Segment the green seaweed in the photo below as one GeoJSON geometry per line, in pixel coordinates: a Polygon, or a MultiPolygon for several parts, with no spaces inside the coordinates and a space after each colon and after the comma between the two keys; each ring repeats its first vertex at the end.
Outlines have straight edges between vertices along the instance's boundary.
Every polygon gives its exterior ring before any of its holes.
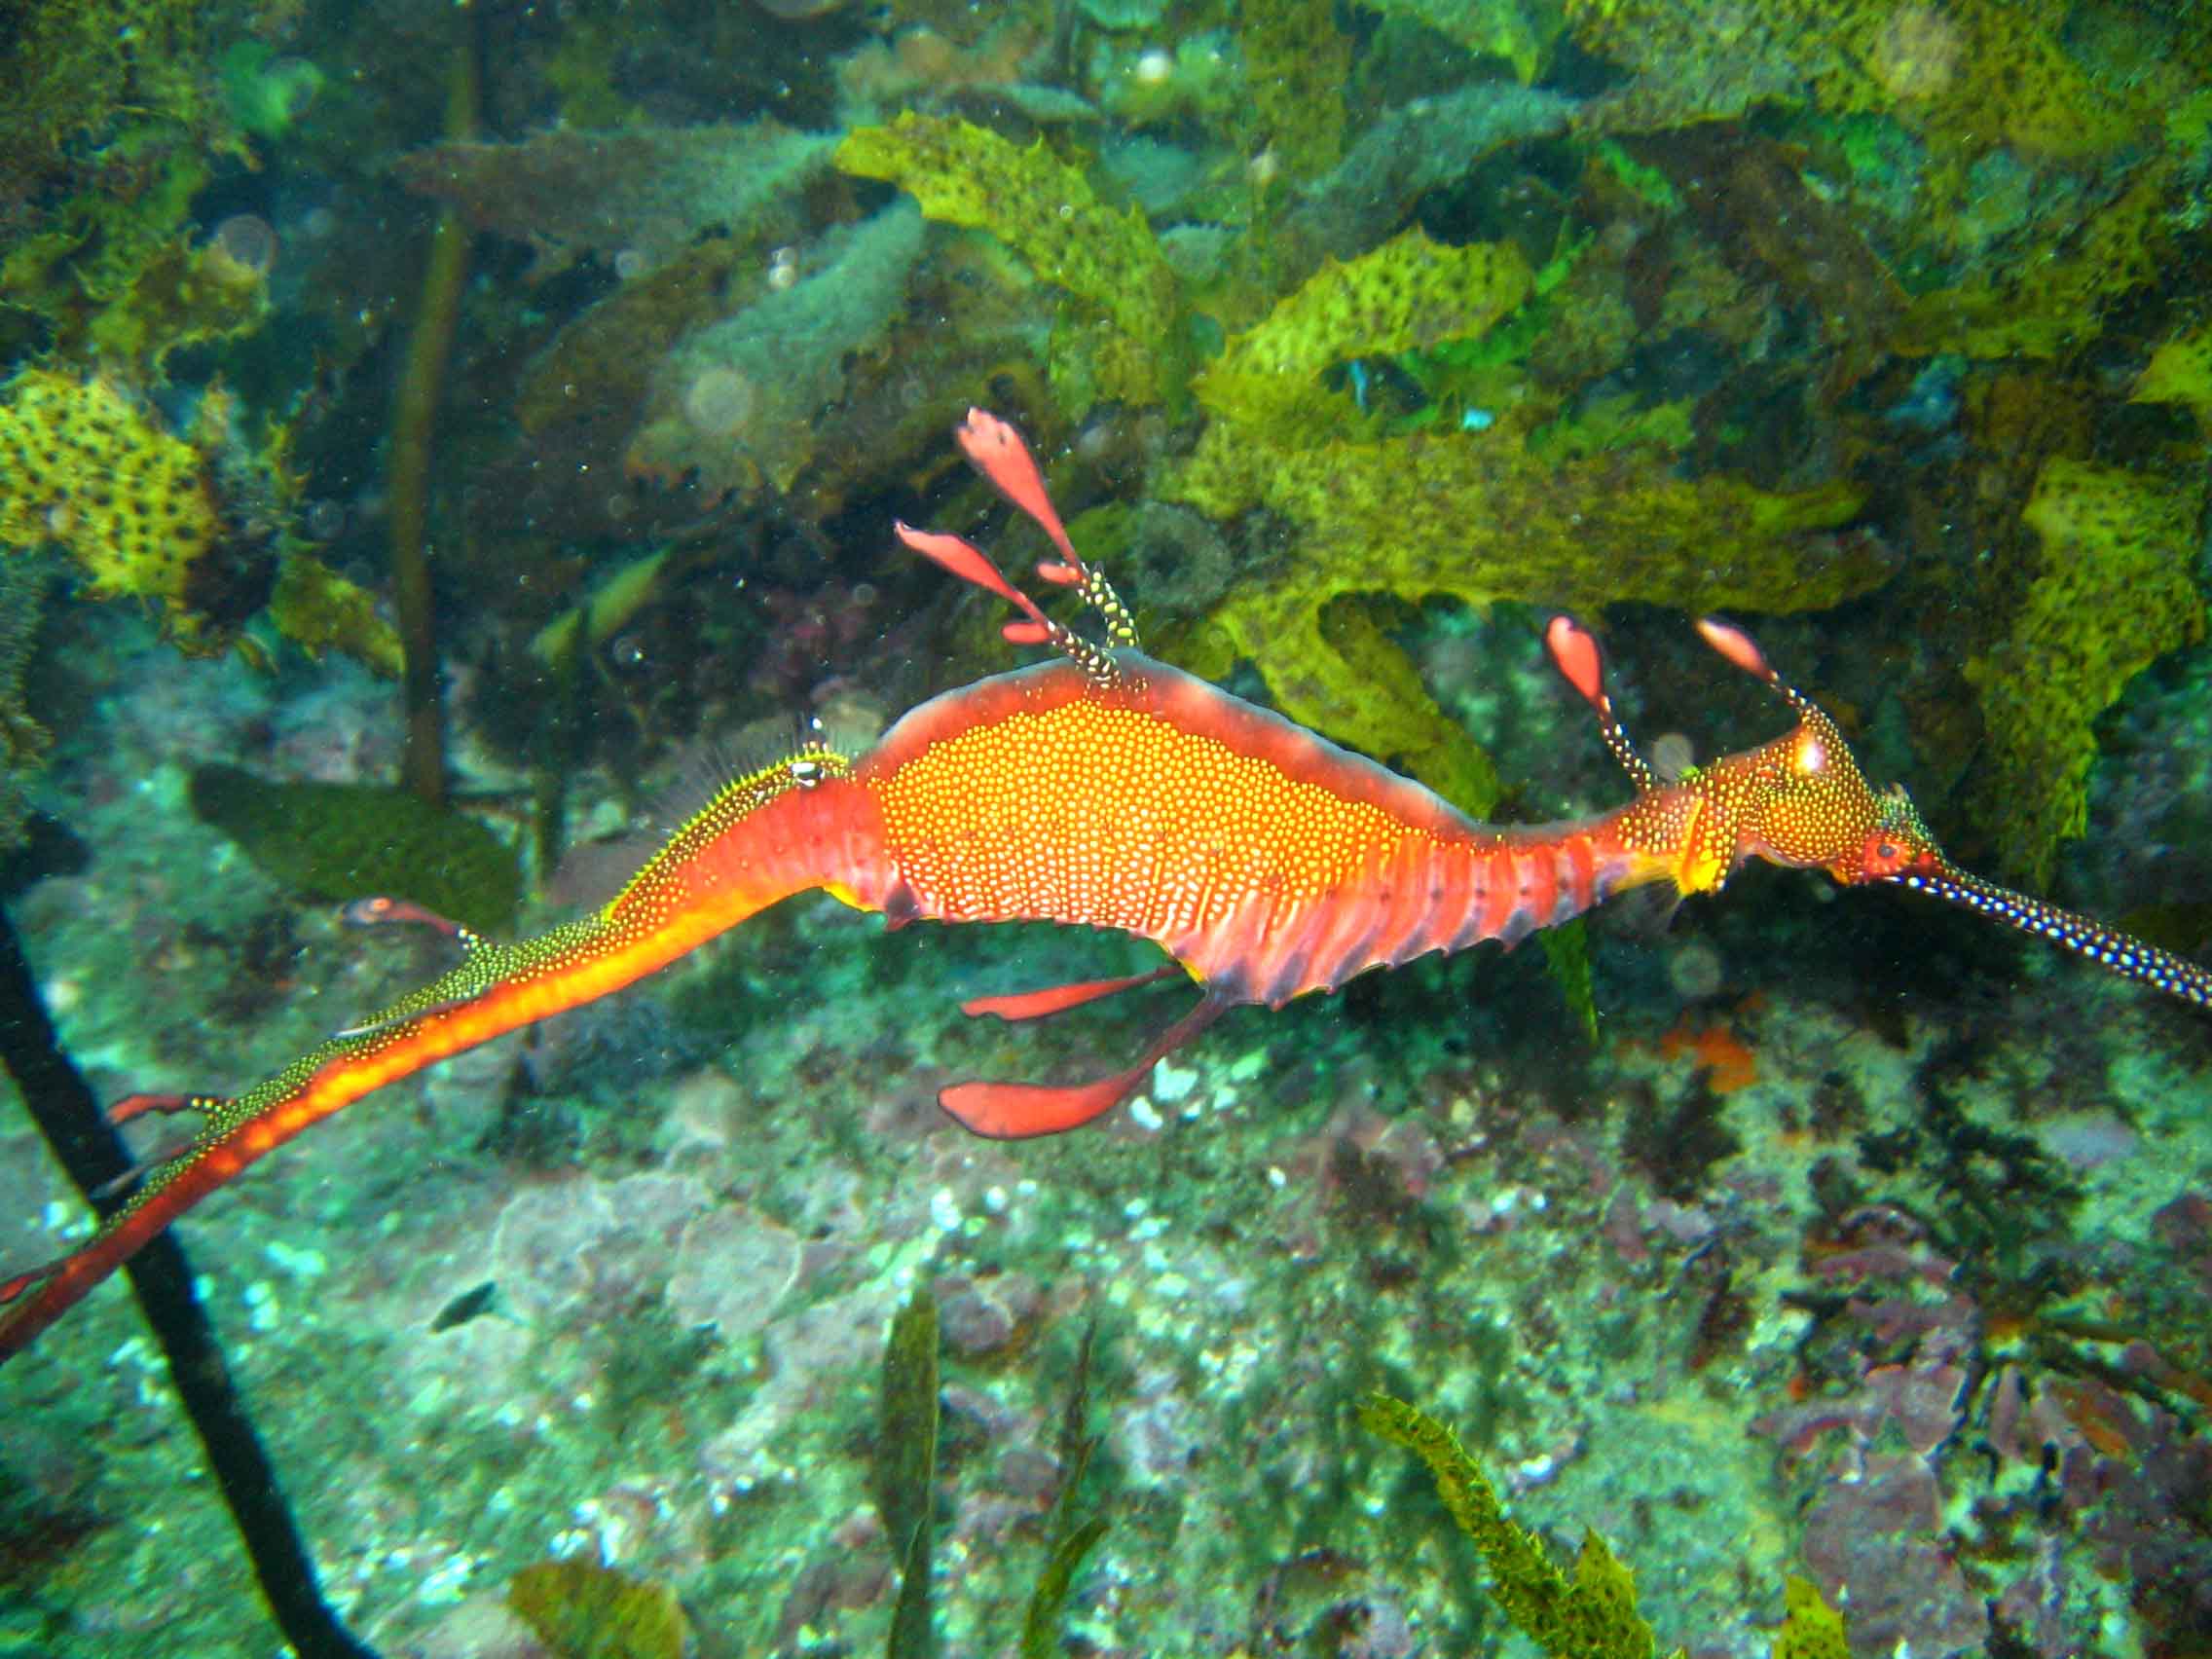
{"type": "Polygon", "coordinates": [[[2048,879],[2057,846],[2085,830],[2088,771],[2097,752],[2093,723],[2136,674],[2161,654],[2205,637],[2204,601],[2193,580],[2192,564],[2207,490],[2201,477],[2175,484],[2148,474],[2062,458],[2045,462],[2021,518],[2041,542],[2042,560],[2003,641],[1963,670],[1978,693],[1988,738],[1990,821],[2004,826],[2001,852],[2008,870],[2040,886],[2048,879]]]}
{"type": "Polygon", "coordinates": [[[1543,947],[1547,966],[1579,1027],[1594,1044],[1598,1036],[1598,1016],[1593,980],[1593,969],[1586,919],[1578,916],[1566,923],[1541,931],[1537,936],[1543,947]]]}
{"type": "Polygon", "coordinates": [[[47,0],[11,8],[6,29],[0,33],[0,82],[9,92],[0,104],[0,200],[22,203],[40,195],[42,187],[63,186],[46,218],[64,223],[81,211],[112,210],[111,224],[120,231],[129,216],[129,191],[118,192],[111,165],[150,138],[184,138],[231,149],[229,137],[219,132],[204,72],[202,32],[209,9],[173,0],[47,0]],[[69,196],[63,181],[83,182],[88,188],[69,196]]]}
{"type": "Polygon", "coordinates": [[[865,221],[827,233],[813,249],[819,268],[788,287],[771,288],[751,304],[688,333],[661,355],[624,459],[631,475],[694,480],[703,492],[748,495],[766,487],[785,493],[814,458],[822,412],[847,395],[847,364],[880,349],[905,306],[908,277],[923,245],[925,225],[913,206],[896,202],[865,221]]]}
{"type": "Polygon", "coordinates": [[[1091,1549],[1102,1539],[1109,1527],[1103,1517],[1091,1517],[1059,1537],[1051,1550],[1026,1610],[1020,1645],[1021,1659],[1055,1659],[1062,1651],[1060,1625],[1064,1604],[1076,1574],[1091,1549]]]}
{"type": "Polygon", "coordinates": [[[1682,199],[1666,172],[1632,157],[1615,141],[1607,139],[1596,146],[1594,157],[1639,200],[1665,214],[1671,215],[1682,208],[1682,199]]]}
{"type": "Polygon", "coordinates": [[[673,1591],[664,1585],[643,1581],[588,1561],[571,1559],[537,1564],[517,1572],[509,1582],[506,1604],[526,1623],[556,1659],[682,1659],[689,1634],[688,1624],[673,1591]]]}
{"type": "Polygon", "coordinates": [[[534,435],[571,423],[606,422],[608,409],[632,408],[646,392],[661,357],[687,332],[728,314],[730,295],[767,291],[768,256],[756,240],[741,240],[718,233],[681,251],[666,263],[625,284],[565,325],[525,369],[514,410],[525,430],[534,435]],[[586,386],[594,389],[591,398],[578,395],[586,386]]]}
{"type": "Polygon", "coordinates": [[[1372,10],[1410,17],[1476,55],[1504,58],[1524,85],[1535,81],[1548,65],[1565,29],[1566,18],[1561,0],[1362,0],[1372,10]]]}
{"type": "Polygon", "coordinates": [[[1342,158],[1346,122],[1345,91],[1351,73],[1350,40],[1336,26],[1333,0],[1250,0],[1239,8],[1237,30],[1256,137],[1283,172],[1302,180],[1334,166],[1342,158]]]}
{"type": "Polygon", "coordinates": [[[2182,404],[2190,409],[2203,431],[2212,434],[2212,322],[2201,323],[2169,339],[2157,348],[2131,392],[2130,403],[2182,404]]]}
{"type": "Polygon", "coordinates": [[[14,852],[20,845],[31,809],[30,786],[45,766],[52,744],[52,734],[28,712],[23,683],[43,620],[46,572],[28,561],[0,557],[0,859],[14,852]]]}
{"type": "Polygon", "coordinates": [[[1179,661],[1213,679],[1250,661],[1285,715],[1403,768],[1467,812],[1487,815],[1500,792],[1490,762],[1434,702],[1374,610],[1379,596],[1413,606],[1445,595],[1479,608],[1502,598],[1592,608],[1626,598],[1695,608],[1794,609],[1828,605],[1873,586],[1884,571],[1866,552],[1804,541],[1801,533],[1844,523],[1862,498],[1848,482],[1776,495],[1727,477],[1680,478],[1676,452],[1689,435],[1681,410],[1602,410],[1593,420],[1538,424],[1541,410],[1527,404],[1491,429],[1375,434],[1381,424],[1323,380],[1333,365],[1372,355],[1429,365],[1437,375],[1478,373],[1436,367],[1466,358],[1493,384],[1512,378],[1511,362],[1533,343],[1529,304],[1572,269],[1572,251],[1536,274],[1512,243],[1441,246],[1416,229],[1347,263],[1328,262],[1260,323],[1235,337],[1195,385],[1214,417],[1192,456],[1167,473],[1158,494],[1226,521],[1261,506],[1294,522],[1300,533],[1288,558],[1236,586],[1176,645],[1179,661]]]}
{"type": "Polygon", "coordinates": [[[190,795],[196,815],[230,837],[269,877],[299,893],[335,903],[372,895],[401,896],[480,931],[497,931],[513,918],[523,885],[516,853],[477,821],[395,788],[313,782],[272,783],[237,768],[210,764],[193,773],[190,795]]]}
{"type": "Polygon", "coordinates": [[[1026,1607],[1020,1642],[1021,1659],[1056,1659],[1062,1650],[1061,1624],[1065,1603],[1084,1561],[1107,1531],[1107,1523],[1101,1515],[1076,1520],[1080,1492],[1100,1439],[1088,1431],[1089,1385],[1097,1330],[1095,1320],[1086,1326],[1077,1353],[1070,1392],[1062,1416],[1058,1454],[1063,1472],[1047,1532],[1051,1543],[1046,1563],[1026,1607]]]}
{"type": "Polygon", "coordinates": [[[2007,260],[1999,275],[1931,291],[1911,300],[1893,345],[1908,355],[1954,351],[1984,360],[2019,356],[2048,359],[2076,353],[2102,331],[2104,314],[2124,295],[2155,283],[2164,271],[2176,199],[2185,195],[2181,170],[2169,156],[2154,156],[2137,166],[2110,202],[2080,222],[2070,218],[2057,231],[2058,240],[2007,260]]]}
{"type": "Polygon", "coordinates": [[[1656,1644],[1652,1630],[1639,1613],[1633,1576],[1594,1530],[1587,1532],[1571,1577],[1554,1563],[1539,1538],[1506,1515],[1493,1486],[1450,1428],[1404,1403],[1377,1391],[1358,1406],[1359,1422],[1370,1432],[1413,1452],[1428,1468],[1446,1509],[1481,1554],[1493,1581],[1493,1596],[1512,1622],[1552,1659],[1650,1659],[1656,1644]]]}
{"type": "Polygon", "coordinates": [[[1316,269],[1324,255],[1346,259],[1366,251],[1402,226],[1424,195],[1471,176],[1485,158],[1508,146],[1564,129],[1579,104],[1557,92],[1490,82],[1479,82],[1384,111],[1368,125],[1338,166],[1304,189],[1286,206],[1271,237],[1270,263],[1289,282],[1316,269]]]}
{"type": "Polygon", "coordinates": [[[147,368],[166,352],[164,320],[173,314],[185,327],[221,329],[236,319],[235,294],[208,292],[194,279],[195,261],[184,231],[192,200],[211,177],[205,158],[165,129],[146,126],[120,137],[110,150],[115,165],[134,181],[129,190],[89,190],[47,210],[40,229],[14,240],[0,266],[0,302],[44,318],[63,358],[82,359],[101,350],[147,368]]]}
{"type": "Polygon", "coordinates": [[[560,121],[563,128],[580,131],[601,131],[643,125],[648,120],[646,113],[614,86],[613,72],[622,59],[627,22],[619,8],[610,8],[596,15],[579,6],[567,9],[558,49],[544,69],[547,82],[559,94],[560,121]]]}
{"type": "Polygon", "coordinates": [[[105,364],[133,366],[151,376],[169,353],[184,346],[233,338],[256,330],[270,313],[264,273],[236,261],[219,242],[198,247],[179,235],[151,247],[129,282],[84,321],[82,345],[105,364]]]}
{"type": "Polygon", "coordinates": [[[1505,599],[1593,610],[1633,599],[1697,612],[1727,608],[1775,613],[1828,607],[1878,584],[1886,569],[1871,552],[1850,544],[1811,541],[1804,533],[1837,526],[1856,514],[1862,496],[1847,481],[1778,494],[1724,476],[1680,478],[1668,452],[1641,445],[1553,464],[1531,455],[1511,422],[1482,433],[1450,432],[1290,449],[1215,422],[1161,493],[1224,520],[1262,505],[1294,521],[1302,533],[1289,557],[1235,588],[1177,647],[1177,659],[1194,672],[1218,680],[1244,659],[1261,673],[1276,705],[1292,719],[1406,768],[1455,803],[1481,812],[1494,804],[1494,788],[1476,788],[1456,755],[1467,742],[1419,688],[1412,665],[1378,648],[1373,632],[1344,622],[1346,596],[1389,595],[1412,605],[1446,595],[1478,608],[1505,599]]]}
{"type": "Polygon", "coordinates": [[[399,676],[404,661],[397,633],[380,611],[375,596],[305,553],[292,552],[282,556],[268,608],[270,618],[279,632],[313,657],[335,647],[389,679],[399,676]]]}
{"type": "Polygon", "coordinates": [[[1328,390],[1319,382],[1324,370],[1348,359],[1431,350],[1446,342],[1478,337],[1521,305],[1530,292],[1534,275],[1512,243],[1477,243],[1455,247],[1438,244],[1416,227],[1348,263],[1329,262],[1254,327],[1235,336],[1195,383],[1198,398],[1211,412],[1248,433],[1262,432],[1284,442],[1311,441],[1359,423],[1360,413],[1347,392],[1328,390]]]}
{"type": "Polygon", "coordinates": [[[228,330],[208,327],[208,308],[235,321],[240,293],[208,283],[203,255],[191,248],[186,234],[196,196],[215,174],[218,160],[246,157],[243,141],[222,106],[206,62],[204,35],[218,25],[210,9],[163,0],[103,0],[79,4],[46,2],[13,8],[0,41],[0,195],[12,217],[0,270],[0,304],[42,318],[60,359],[116,358],[115,334],[139,342],[131,355],[149,364],[175,344],[165,323],[184,287],[189,302],[178,315],[203,338],[228,330]]]}
{"type": "Polygon", "coordinates": [[[1550,423],[1530,432],[1529,449],[1532,456],[1553,461],[1582,458],[1615,449],[1654,445],[1678,453],[1688,449],[1695,440],[1695,401],[1688,398],[1644,406],[1635,392],[1625,391],[1590,399],[1574,418],[1550,423]]]}
{"type": "Polygon", "coordinates": [[[2043,157],[2087,157],[2105,153],[2129,139],[2141,89],[2103,87],[2077,64],[2046,18],[2009,0],[1951,0],[1945,7],[1899,7],[1890,0],[1792,0],[1750,9],[1720,0],[1565,0],[1567,22],[1581,48],[1639,72],[1633,98],[1593,100],[1598,123],[1640,130],[1738,115],[1759,104],[1812,104],[1829,113],[1890,112],[1935,141],[1969,156],[2002,142],[2043,157]]]}
{"type": "Polygon", "coordinates": [[[839,145],[833,161],[844,172],[896,183],[913,195],[929,219],[991,233],[1021,256],[1041,278],[1058,285],[1112,325],[1117,350],[1100,351],[1097,381],[1100,395],[1180,406],[1190,371],[1185,319],[1176,278],[1139,208],[1116,211],[1098,199],[1082,170],[1051,152],[1042,140],[1026,149],[962,119],[906,113],[886,125],[855,129],[839,145]]]}
{"type": "Polygon", "coordinates": [[[512,142],[454,137],[405,154],[393,166],[401,184],[456,208],[472,226],[529,242],[538,255],[532,275],[544,280],[592,251],[609,261],[625,250],[656,271],[704,239],[720,235],[745,247],[795,239],[809,224],[796,200],[827,171],[831,143],[829,136],[793,130],[771,119],[682,127],[642,126],[608,132],[557,128],[512,142]]]}
{"type": "MultiPolygon", "coordinates": [[[[1651,1659],[1656,1647],[1654,1632],[1639,1612],[1634,1576],[1595,1530],[1587,1531],[1571,1576],[1555,1563],[1540,1539],[1506,1514],[1493,1485],[1452,1429],[1402,1401],[1377,1391],[1359,1404],[1358,1419],[1365,1429],[1413,1453],[1427,1466],[1445,1508],[1481,1556],[1493,1581],[1493,1596],[1510,1620],[1551,1659],[1651,1659]]],[[[1786,1616],[1773,1647],[1774,1659],[1849,1659],[1845,1622],[1811,1582],[1791,1574],[1785,1582],[1786,1616]]],[[[1676,1648],[1669,1659],[1681,1659],[1686,1649],[1676,1648]]]]}
{"type": "Polygon", "coordinates": [[[1163,62],[1134,39],[1095,41],[1086,79],[1101,108],[1132,127],[1162,125],[1185,117],[1216,129],[1232,125],[1248,105],[1248,81],[1226,30],[1210,28],[1183,34],[1163,62]]]}
{"type": "Polygon", "coordinates": [[[223,104],[232,122],[245,132],[268,139],[283,137],[327,80],[315,64],[296,56],[278,56],[266,41],[249,40],[236,43],[223,54],[218,66],[218,82],[223,104]]]}
{"type": "Polygon", "coordinates": [[[900,1565],[901,1585],[886,1650],[887,1659],[927,1659],[939,1649],[931,1604],[933,1511],[939,1428],[938,1309],[928,1289],[918,1287],[894,1320],[884,1357],[871,1492],[900,1565]]]}

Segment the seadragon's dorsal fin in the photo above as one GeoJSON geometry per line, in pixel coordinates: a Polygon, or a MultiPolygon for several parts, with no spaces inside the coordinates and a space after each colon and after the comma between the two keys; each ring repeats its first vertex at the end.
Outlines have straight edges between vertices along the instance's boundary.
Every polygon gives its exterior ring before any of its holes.
{"type": "Polygon", "coordinates": [[[989,557],[959,535],[916,530],[900,521],[893,528],[902,541],[961,579],[996,595],[1020,610],[1026,619],[1002,626],[1004,638],[1015,645],[1051,645],[1070,658],[1095,685],[1112,686],[1120,676],[1111,651],[1141,648],[1133,619],[1101,571],[1083,560],[1072,545],[1026,443],[1009,422],[973,407],[956,436],[973,464],[1014,505],[1040,525],[1061,557],[1039,563],[1038,576],[1055,585],[1073,587],[1100,619],[1109,642],[1103,647],[1050,619],[1032,599],[1007,579],[989,557]]]}

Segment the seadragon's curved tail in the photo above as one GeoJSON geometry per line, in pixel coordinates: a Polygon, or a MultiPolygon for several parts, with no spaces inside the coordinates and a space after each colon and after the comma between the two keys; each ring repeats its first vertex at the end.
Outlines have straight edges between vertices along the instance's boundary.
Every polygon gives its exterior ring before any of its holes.
{"type": "Polygon", "coordinates": [[[851,782],[847,756],[811,747],[726,786],[600,912],[519,943],[500,943],[456,929],[466,954],[450,973],[332,1037],[255,1088],[239,1095],[131,1095],[110,1110],[116,1122],[149,1111],[199,1112],[203,1127],[187,1145],[144,1168],[135,1191],[104,1218],[89,1240],[63,1257],[0,1283],[0,1361],[18,1351],[158,1233],[261,1158],[363,1096],[486,1041],[596,999],[646,976],[778,901],[802,891],[825,889],[861,907],[878,907],[891,878],[873,797],[851,782]]]}

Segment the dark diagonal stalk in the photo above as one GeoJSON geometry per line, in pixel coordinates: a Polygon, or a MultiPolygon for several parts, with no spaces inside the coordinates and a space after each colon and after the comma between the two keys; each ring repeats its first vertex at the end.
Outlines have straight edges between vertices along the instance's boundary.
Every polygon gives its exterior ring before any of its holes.
{"type": "MultiPolygon", "coordinates": [[[[267,1603],[286,1641],[303,1659],[375,1659],[374,1652],[350,1635],[325,1601],[271,1462],[245,1412],[209,1321],[193,1289],[191,1269],[173,1234],[164,1233],[131,1258],[126,1269],[145,1318],[166,1358],[173,1382],[239,1530],[267,1603]]],[[[70,1177],[88,1195],[122,1178],[133,1161],[101,1111],[85,1080],[60,1047],[12,920],[0,909],[0,1063],[17,1082],[31,1115],[70,1177]]]]}

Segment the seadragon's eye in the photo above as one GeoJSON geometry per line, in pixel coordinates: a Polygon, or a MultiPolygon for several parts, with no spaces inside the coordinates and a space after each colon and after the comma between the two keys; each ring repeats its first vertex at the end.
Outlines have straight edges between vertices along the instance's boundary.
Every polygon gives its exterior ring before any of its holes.
{"type": "Polygon", "coordinates": [[[1897,878],[1919,864],[1926,858],[1926,847],[1905,837],[1884,834],[1877,830],[1864,841],[1860,856],[1861,879],[1868,880],[1897,878]]]}
{"type": "Polygon", "coordinates": [[[793,782],[801,788],[813,788],[821,782],[824,775],[823,768],[819,761],[807,756],[795,756],[789,762],[789,771],[793,782]]]}

